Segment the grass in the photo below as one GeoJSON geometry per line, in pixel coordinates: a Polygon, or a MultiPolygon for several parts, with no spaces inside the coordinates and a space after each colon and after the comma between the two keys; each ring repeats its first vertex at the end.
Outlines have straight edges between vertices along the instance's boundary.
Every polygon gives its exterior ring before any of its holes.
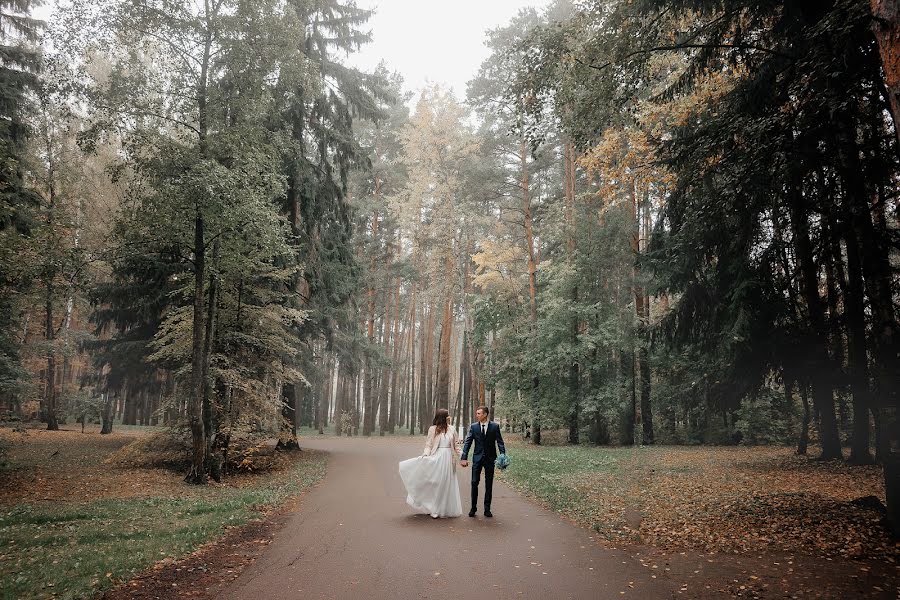
{"type": "Polygon", "coordinates": [[[163,559],[176,559],[190,553],[199,546],[222,535],[224,527],[239,525],[261,515],[263,511],[305,491],[324,477],[325,454],[305,450],[291,468],[272,476],[261,477],[259,484],[238,488],[221,486],[189,487],[179,495],[132,498],[108,498],[85,502],[24,503],[3,508],[0,514],[0,597],[7,599],[58,598],[82,598],[126,580],[163,559]]]}
{"type": "Polygon", "coordinates": [[[608,497],[625,499],[631,497],[627,468],[636,460],[634,448],[599,448],[583,446],[553,446],[537,447],[522,442],[507,441],[508,453],[512,459],[512,466],[501,474],[503,480],[525,495],[537,500],[550,509],[565,515],[598,531],[620,528],[625,524],[624,511],[613,521],[598,522],[595,507],[588,503],[574,483],[583,475],[603,474],[608,476],[613,486],[606,489],[608,497]]]}
{"type": "Polygon", "coordinates": [[[884,500],[883,478],[879,467],[852,467],[838,461],[824,462],[798,456],[788,447],[680,447],[666,446],[635,448],[579,447],[538,447],[514,441],[508,443],[512,465],[501,477],[514,488],[614,543],[639,542],[670,550],[693,549],[718,552],[799,551],[809,556],[900,559],[900,546],[891,540],[877,511],[849,503],[856,498],[871,495],[884,500]]]}

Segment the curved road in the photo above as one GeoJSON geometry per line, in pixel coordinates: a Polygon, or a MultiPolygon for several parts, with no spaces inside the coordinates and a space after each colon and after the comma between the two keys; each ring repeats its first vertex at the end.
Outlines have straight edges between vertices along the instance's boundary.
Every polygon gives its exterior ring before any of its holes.
{"type": "MultiPolygon", "coordinates": [[[[396,464],[401,460],[421,453],[422,441],[417,437],[408,442],[387,438],[324,438],[303,440],[305,447],[329,451],[330,455],[326,479],[303,499],[298,508],[257,561],[250,565],[221,596],[233,600],[324,599],[471,599],[599,600],[609,598],[672,598],[676,589],[671,581],[655,579],[633,558],[624,552],[603,548],[591,538],[590,533],[523,499],[504,484],[495,480],[492,520],[479,515],[475,518],[436,519],[416,514],[405,504],[405,495],[396,464]]],[[[468,507],[470,469],[458,469],[464,512],[468,507]]]]}

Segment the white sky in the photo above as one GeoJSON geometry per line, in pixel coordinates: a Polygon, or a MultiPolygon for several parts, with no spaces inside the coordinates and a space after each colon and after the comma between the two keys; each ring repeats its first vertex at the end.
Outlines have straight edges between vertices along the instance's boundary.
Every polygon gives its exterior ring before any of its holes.
{"type": "Polygon", "coordinates": [[[417,92],[429,82],[440,83],[452,88],[458,99],[464,99],[466,84],[476,73],[482,61],[490,54],[484,43],[486,30],[507,24],[520,9],[532,6],[542,10],[551,0],[358,0],[358,5],[365,8],[374,8],[377,12],[368,23],[373,35],[373,41],[347,60],[350,64],[366,70],[374,69],[383,58],[391,71],[397,71],[403,76],[407,90],[417,92]]]}
{"type": "MultiPolygon", "coordinates": [[[[464,99],[466,84],[476,73],[481,63],[490,54],[484,43],[486,30],[507,24],[520,9],[532,6],[542,10],[552,0],[357,0],[358,6],[377,10],[367,27],[373,33],[373,42],[363,47],[361,51],[348,57],[348,63],[364,70],[373,70],[383,58],[391,71],[397,71],[404,77],[406,90],[417,92],[428,83],[440,83],[452,88],[458,99],[464,99]]],[[[34,11],[35,17],[49,18],[54,0],[45,0],[44,5],[34,11]]]]}

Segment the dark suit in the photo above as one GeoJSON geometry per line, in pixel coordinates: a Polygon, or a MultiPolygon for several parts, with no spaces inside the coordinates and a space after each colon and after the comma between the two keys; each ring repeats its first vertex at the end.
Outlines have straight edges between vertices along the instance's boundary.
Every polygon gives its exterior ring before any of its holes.
{"type": "Polygon", "coordinates": [[[471,498],[472,511],[476,509],[481,471],[484,470],[485,478],[485,493],[484,506],[486,512],[490,510],[495,461],[497,457],[497,446],[501,453],[505,453],[505,447],[499,425],[493,422],[486,423],[486,431],[482,435],[482,428],[480,423],[476,422],[471,425],[464,442],[461,456],[461,460],[468,460],[468,453],[474,439],[475,444],[472,463],[471,498]]]}

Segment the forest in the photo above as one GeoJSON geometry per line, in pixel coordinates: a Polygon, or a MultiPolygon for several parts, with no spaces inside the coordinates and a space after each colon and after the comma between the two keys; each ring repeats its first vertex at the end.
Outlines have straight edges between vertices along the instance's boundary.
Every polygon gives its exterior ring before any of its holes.
{"type": "Polygon", "coordinates": [[[555,1],[545,10],[525,9],[485,35],[490,54],[463,91],[435,84],[411,94],[389,63],[367,73],[344,60],[369,42],[371,12],[349,0],[70,0],[57,5],[52,21],[33,17],[36,0],[0,0],[0,420],[57,430],[64,424],[99,423],[105,435],[125,426],[157,426],[186,441],[185,480],[200,485],[226,476],[229,450],[239,439],[276,437],[282,450],[303,447],[302,430],[338,436],[422,435],[438,407],[448,408],[455,424],[472,423],[476,407],[486,404],[503,430],[536,446],[789,446],[799,455],[883,469],[888,523],[900,533],[900,330],[897,325],[900,296],[900,3],[895,0],[617,0],[555,1]]]}

